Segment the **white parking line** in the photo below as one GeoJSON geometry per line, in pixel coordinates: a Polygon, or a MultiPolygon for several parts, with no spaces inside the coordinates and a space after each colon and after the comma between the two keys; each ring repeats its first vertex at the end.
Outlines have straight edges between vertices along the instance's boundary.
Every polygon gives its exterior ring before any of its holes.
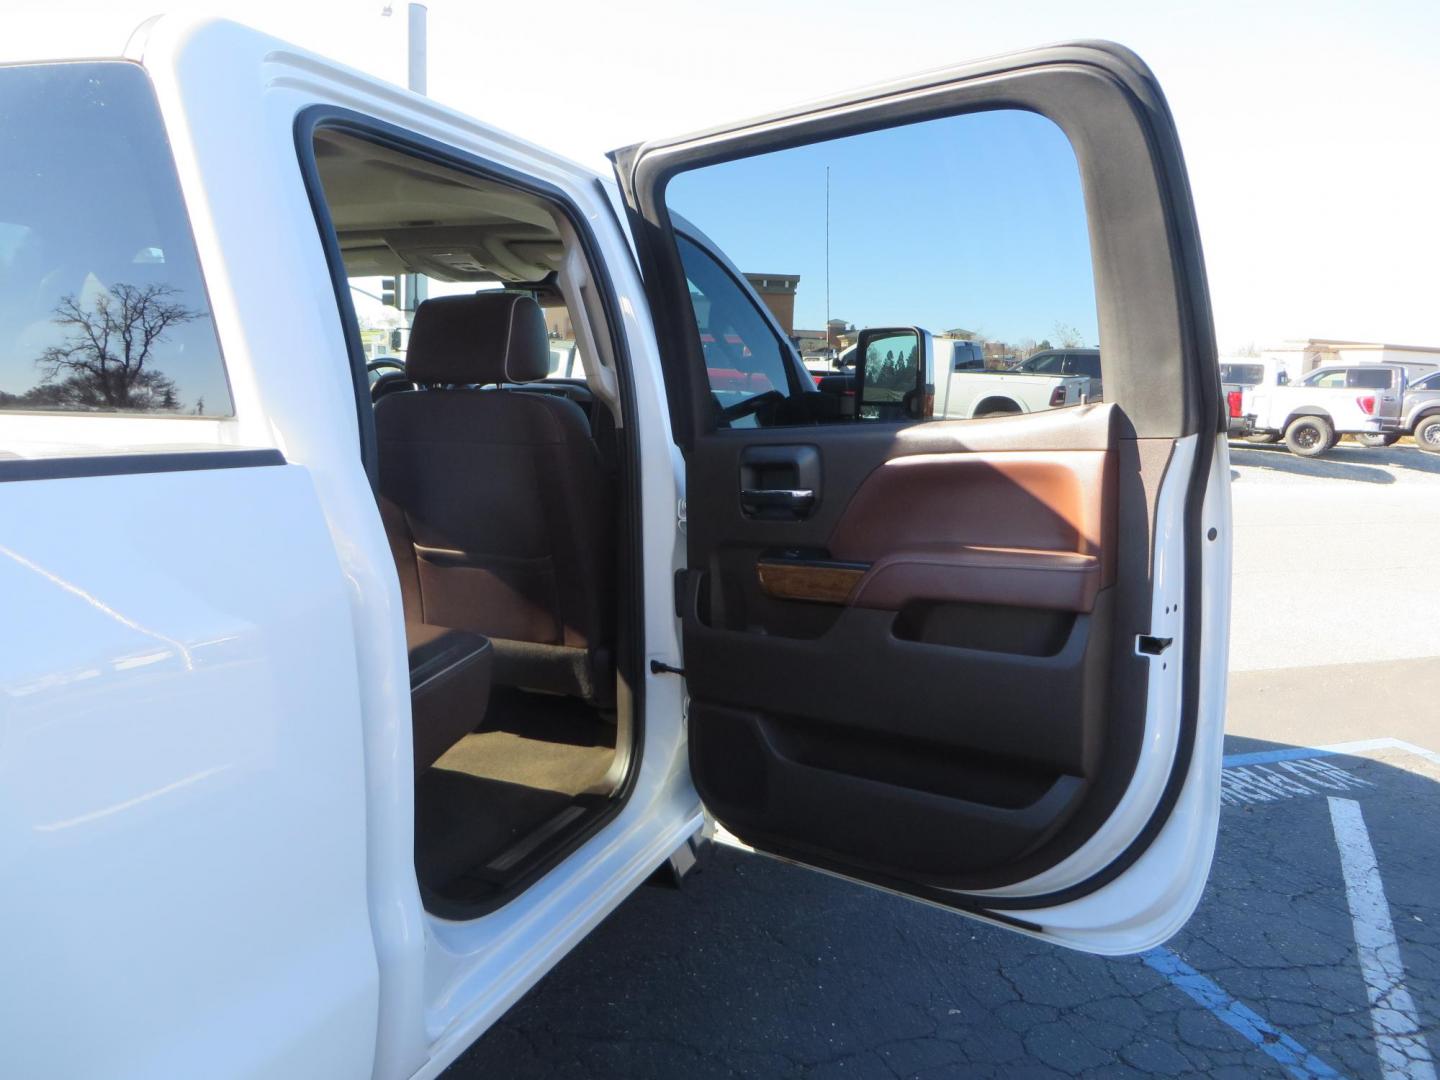
{"type": "Polygon", "coordinates": [[[1229,766],[1223,769],[1221,779],[1222,806],[1280,800],[1298,796],[1322,794],[1326,792],[1375,787],[1373,782],[1356,776],[1319,758],[1281,760],[1272,765],[1229,766]]]}
{"type": "Polygon", "coordinates": [[[1414,1002],[1405,984],[1405,973],[1378,866],[1358,801],[1332,796],[1328,800],[1343,873],[1356,943],[1371,1009],[1372,1024],[1383,1076],[1388,1080],[1435,1080],[1436,1072],[1429,1046],[1420,1028],[1414,1002]]]}
{"type": "Polygon", "coordinates": [[[1440,767],[1440,754],[1405,741],[1392,738],[1377,738],[1315,747],[1280,747],[1272,750],[1224,755],[1222,764],[1221,794],[1223,806],[1268,802],[1350,788],[1375,787],[1375,782],[1354,775],[1321,759],[1339,756],[1360,756],[1378,751],[1392,750],[1414,755],[1440,767]]]}

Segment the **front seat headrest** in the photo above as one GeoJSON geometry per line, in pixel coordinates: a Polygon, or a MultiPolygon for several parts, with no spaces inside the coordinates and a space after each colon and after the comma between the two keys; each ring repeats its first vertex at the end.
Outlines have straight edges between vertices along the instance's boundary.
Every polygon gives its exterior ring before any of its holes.
{"type": "Polygon", "coordinates": [[[506,382],[526,382],[544,378],[549,372],[550,353],[546,325],[540,306],[527,294],[507,292],[494,292],[460,296],[440,297],[423,301],[414,314],[406,360],[406,375],[414,382],[424,384],[488,384],[506,382]]]}

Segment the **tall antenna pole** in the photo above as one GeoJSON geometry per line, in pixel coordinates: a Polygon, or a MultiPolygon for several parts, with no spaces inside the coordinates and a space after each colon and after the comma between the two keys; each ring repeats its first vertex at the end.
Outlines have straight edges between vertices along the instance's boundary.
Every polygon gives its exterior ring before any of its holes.
{"type": "Polygon", "coordinates": [[[830,306],[831,299],[830,294],[830,166],[826,166],[825,212],[825,285],[826,295],[825,310],[827,345],[829,345],[831,311],[830,306]]]}

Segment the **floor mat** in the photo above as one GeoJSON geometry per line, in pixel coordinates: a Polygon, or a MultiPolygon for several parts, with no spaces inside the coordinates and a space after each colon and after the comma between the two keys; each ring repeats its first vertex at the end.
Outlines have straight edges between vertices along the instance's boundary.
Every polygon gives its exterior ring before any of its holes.
{"type": "Polygon", "coordinates": [[[509,732],[488,731],[468,736],[439,759],[434,768],[569,796],[605,793],[604,777],[614,756],[613,746],[581,747],[532,739],[509,732]]]}
{"type": "Polygon", "coordinates": [[[615,728],[589,707],[575,700],[499,690],[489,706],[482,730],[467,736],[416,779],[416,870],[425,891],[457,901],[474,901],[502,887],[512,867],[504,865],[508,853],[523,851],[526,838],[561,819],[574,806],[600,805],[611,787],[604,779],[614,757],[615,728]]]}

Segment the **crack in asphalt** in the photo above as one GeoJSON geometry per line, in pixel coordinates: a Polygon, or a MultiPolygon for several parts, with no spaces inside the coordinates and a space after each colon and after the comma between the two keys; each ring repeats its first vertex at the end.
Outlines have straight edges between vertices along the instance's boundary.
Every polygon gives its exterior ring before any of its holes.
{"type": "MultiPolygon", "coordinates": [[[[449,1080],[495,1076],[705,1080],[710,1077],[841,1078],[1070,1077],[1092,1080],[1151,1075],[1241,1078],[1282,1075],[1280,1064],[1136,958],[1105,959],[1079,954],[771,860],[720,849],[680,892],[647,888],[634,895],[451,1068],[449,1080]]],[[[1169,947],[1190,965],[1328,1066],[1349,1077],[1380,1078],[1370,1014],[1325,801],[1299,798],[1223,809],[1220,845],[1201,908],[1169,947]]],[[[1440,863],[1440,830],[1414,827],[1440,810],[1440,776],[1380,761],[1352,761],[1344,767],[1377,783],[1362,798],[1425,1033],[1435,1043],[1440,984],[1440,922],[1433,867],[1440,863]]]]}

